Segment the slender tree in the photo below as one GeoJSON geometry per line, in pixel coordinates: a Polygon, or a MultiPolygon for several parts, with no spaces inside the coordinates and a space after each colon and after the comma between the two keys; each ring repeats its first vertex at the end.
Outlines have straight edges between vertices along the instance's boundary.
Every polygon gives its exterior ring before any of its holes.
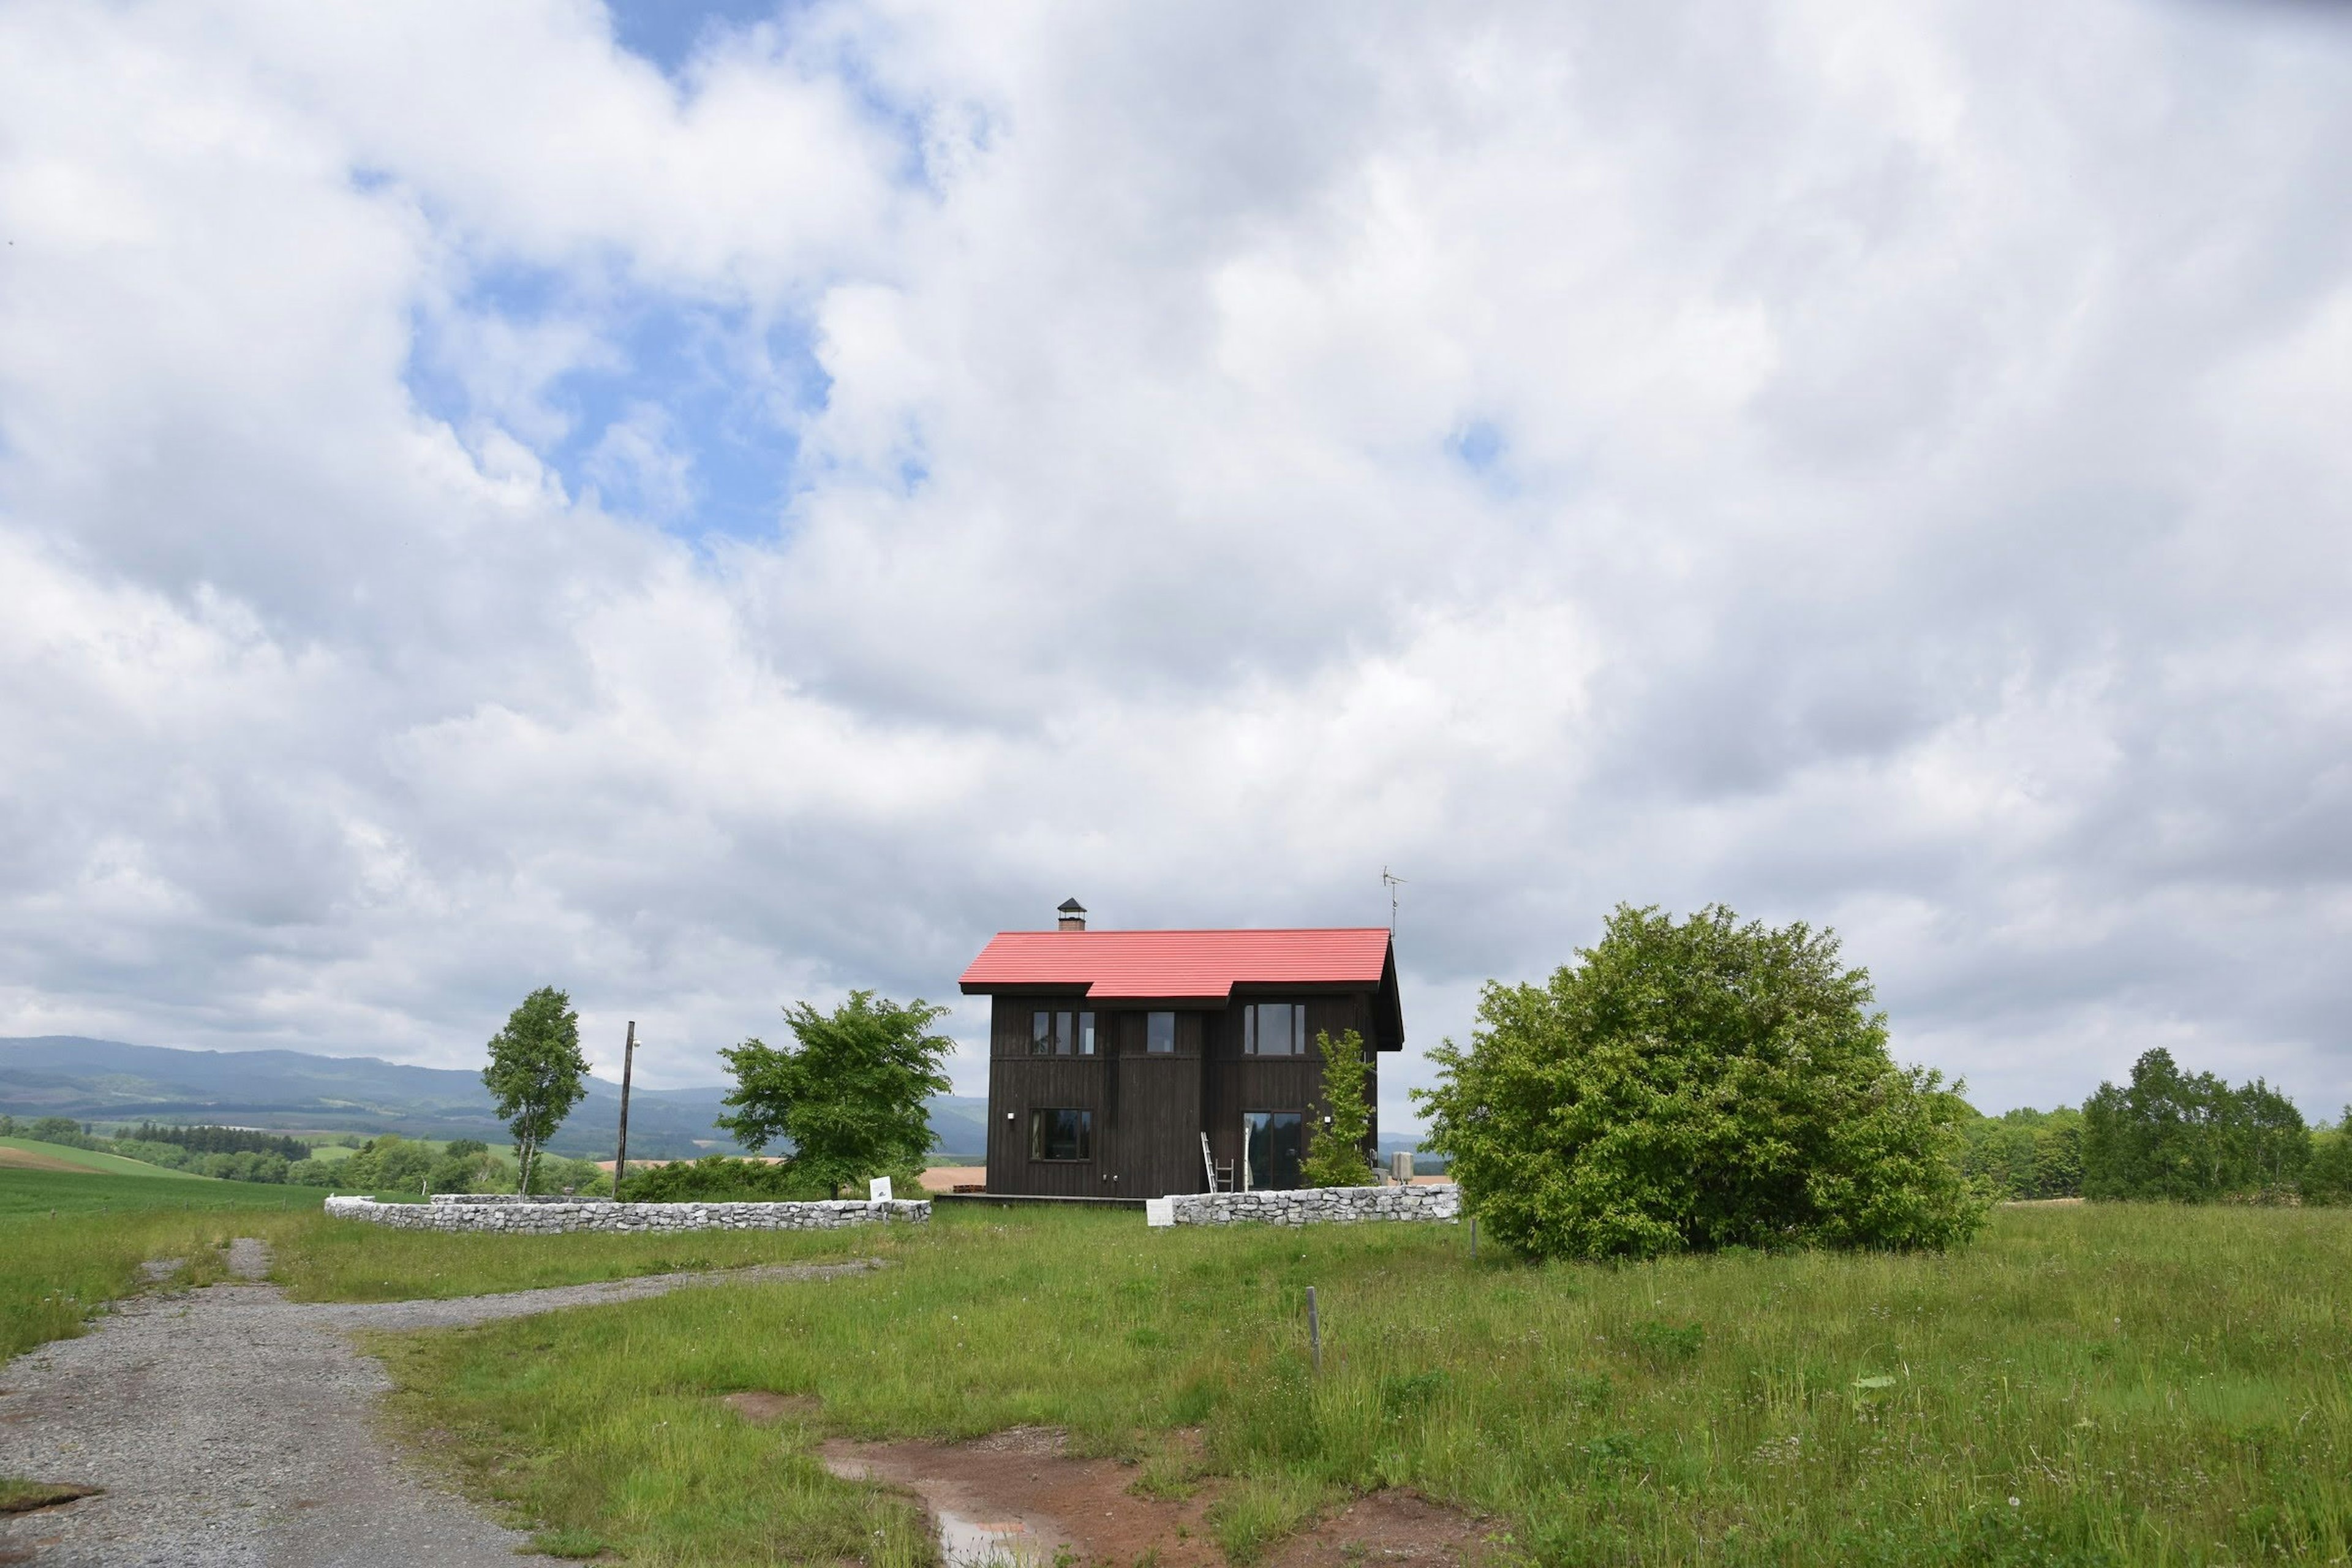
{"type": "Polygon", "coordinates": [[[534,1164],[541,1148],[585,1094],[589,1066],[580,1047],[577,1015],[571,1008],[566,992],[544,986],[528,995],[488,1045],[489,1058],[482,1076],[494,1099],[498,1116],[507,1122],[514,1137],[520,1168],[520,1192],[528,1196],[534,1164]]]}
{"type": "Polygon", "coordinates": [[[1323,1059],[1324,1122],[1311,1129],[1308,1154],[1301,1169],[1301,1180],[1312,1187],[1362,1186],[1376,1180],[1365,1152],[1372,1129],[1372,1110],[1366,1099],[1366,1081],[1369,1076],[1362,1039],[1356,1030],[1347,1029],[1335,1043],[1327,1031],[1317,1031],[1317,1045],[1323,1059]]]}

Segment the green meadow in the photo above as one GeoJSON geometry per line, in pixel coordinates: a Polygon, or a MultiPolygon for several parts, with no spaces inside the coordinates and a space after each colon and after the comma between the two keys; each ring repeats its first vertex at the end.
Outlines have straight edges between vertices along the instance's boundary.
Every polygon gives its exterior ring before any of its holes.
{"type": "Polygon", "coordinates": [[[1228,1480],[1214,1519],[1228,1556],[1246,1563],[1347,1492],[1402,1485],[1490,1517],[1496,1551],[1534,1563],[2150,1563],[2344,1559],[2352,1535],[2352,1215],[2321,1211],[2074,1206],[2003,1210],[1986,1239],[1954,1256],[1744,1255],[1618,1267],[1474,1261],[1453,1226],[1146,1231],[1133,1215],[946,1211],[929,1227],[874,1239],[896,1268],[848,1280],[744,1287],[386,1342],[404,1418],[443,1436],[475,1489],[507,1502],[559,1544],[614,1550],[630,1562],[927,1561],[930,1548],[891,1497],[829,1480],[811,1454],[817,1436],[967,1437],[1032,1423],[1067,1426],[1081,1450],[1143,1459],[1142,1485],[1184,1488],[1194,1463],[1228,1480]],[[801,1427],[747,1426],[712,1403],[743,1388],[817,1396],[824,1415],[801,1427]],[[1307,1345],[1304,1292],[1318,1286],[1325,1341],[1319,1375],[1307,1345]],[[1198,1427],[1203,1458],[1185,1460],[1170,1434],[1198,1427]]]}
{"type": "MultiPolygon", "coordinates": [[[[944,1208],[929,1226],[809,1236],[456,1237],[383,1231],[309,1213],[138,1208],[116,1199],[74,1228],[110,1260],[75,1279],[72,1311],[128,1288],[143,1256],[191,1256],[204,1279],[229,1233],[270,1238],[279,1277],[298,1297],[353,1300],[462,1294],[668,1269],[856,1255],[887,1258],[887,1270],[828,1281],[750,1284],[371,1342],[394,1372],[394,1412],[474,1493],[505,1506],[551,1550],[653,1564],[852,1561],[928,1568],[936,1550],[905,1499],[827,1476],[814,1451],[823,1436],[967,1438],[1024,1424],[1066,1426],[1078,1451],[1136,1458],[1145,1489],[1220,1488],[1212,1522],[1229,1558],[1247,1565],[1349,1492],[1404,1486],[1483,1516],[1498,1562],[1539,1563],[2203,1563],[2347,1560],[2352,1537],[2352,1212],[2099,1205],[2004,1208],[1982,1241],[1949,1256],[1735,1254],[1630,1266],[1540,1265],[1469,1254],[1456,1226],[1146,1230],[1135,1214],[944,1208]],[[772,1427],[743,1424],[715,1399],[747,1388],[816,1396],[816,1415],[772,1427]],[[1325,1341],[1319,1373],[1309,1356],[1303,1299],[1317,1286],[1325,1341]]],[[[67,1227],[18,1215],[0,1222],[0,1248],[14,1265],[26,1241],[67,1227]]]]}

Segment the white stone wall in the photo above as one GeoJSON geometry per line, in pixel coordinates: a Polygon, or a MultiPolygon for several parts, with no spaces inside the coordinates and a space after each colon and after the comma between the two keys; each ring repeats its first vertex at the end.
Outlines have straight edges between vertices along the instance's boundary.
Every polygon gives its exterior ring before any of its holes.
{"type": "Polygon", "coordinates": [[[1286,1225],[1379,1221],[1456,1221],[1460,1213],[1460,1188],[1449,1184],[1181,1194],[1147,1202],[1147,1222],[1153,1225],[1217,1225],[1250,1222],[1286,1225]]]}
{"type": "Polygon", "coordinates": [[[931,1218],[929,1201],[715,1202],[619,1203],[599,1199],[491,1203],[379,1204],[370,1197],[330,1196],[325,1205],[328,1215],[363,1220],[397,1228],[523,1234],[550,1234],[583,1231],[643,1233],[720,1229],[756,1230],[816,1230],[894,1221],[921,1223],[931,1218]]]}

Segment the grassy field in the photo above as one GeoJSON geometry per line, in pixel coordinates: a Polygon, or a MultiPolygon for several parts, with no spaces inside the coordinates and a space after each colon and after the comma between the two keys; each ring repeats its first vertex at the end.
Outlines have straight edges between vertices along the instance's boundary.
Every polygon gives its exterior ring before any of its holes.
{"type": "MultiPolygon", "coordinates": [[[[1081,1450],[1142,1458],[1145,1485],[1188,1485],[1171,1431],[1197,1426],[1206,1469],[1228,1479],[1215,1524],[1229,1555],[1245,1564],[1347,1491],[1402,1484],[1491,1517],[1503,1556],[1539,1563],[2180,1563],[2347,1560],[2352,1512],[2352,1214],[2321,1211],[2099,1206],[2004,1209],[1984,1241],[1950,1258],[1734,1255],[1621,1268],[1470,1262],[1459,1230],[1417,1226],[1145,1231],[1132,1214],[946,1210],[929,1226],[832,1234],[521,1238],[415,1236],[291,1213],[116,1212],[100,1232],[117,1258],[172,1254],[232,1232],[271,1238],[284,1280],[312,1300],[449,1295],[678,1268],[878,1252],[896,1268],[832,1282],[748,1286],[377,1342],[398,1382],[395,1407],[478,1493],[508,1502],[553,1546],[650,1563],[851,1561],[922,1568],[933,1549],[904,1500],[826,1476],[812,1452],[818,1436],[967,1437],[1029,1423],[1068,1426],[1081,1450]],[[750,1388],[820,1397],[814,1423],[754,1427],[715,1406],[713,1395],[750,1388]],[[1326,1342],[1322,1373],[1309,1367],[1302,1302],[1307,1285],[1318,1286],[1326,1342]]],[[[34,1225],[0,1227],[7,1260],[34,1225]]]]}
{"type": "Polygon", "coordinates": [[[1986,1240],[1954,1257],[1731,1256],[1621,1268],[1471,1263],[1457,1231],[1436,1227],[1145,1232],[1131,1215],[955,1213],[887,1241],[902,1267],[856,1280],[727,1289],[387,1342],[405,1417],[443,1435],[474,1481],[565,1542],[606,1544],[634,1562],[922,1561],[898,1503],[824,1478],[801,1428],[753,1428],[714,1407],[711,1395],[743,1388],[819,1395],[833,1434],[968,1437],[1024,1423],[1067,1426],[1086,1450],[1151,1457],[1171,1427],[1200,1426],[1211,1470],[1236,1479],[1217,1517],[1228,1553],[1244,1563],[1345,1491],[1402,1485],[1496,1517],[1506,1553],[1540,1563],[2210,1563],[2346,1559],[2352,1522],[2352,1215],[2320,1211],[2095,1207],[2004,1210],[1986,1240]],[[1318,1285],[1326,1335],[1323,1373],[1309,1370],[1302,1295],[1318,1285]]]}
{"type": "Polygon", "coordinates": [[[108,1152],[80,1149],[19,1137],[0,1137],[0,1151],[13,1152],[20,1159],[13,1161],[7,1153],[0,1152],[0,1172],[20,1168],[39,1168],[62,1164],[105,1174],[142,1176],[161,1176],[186,1180],[198,1178],[108,1152]]]}

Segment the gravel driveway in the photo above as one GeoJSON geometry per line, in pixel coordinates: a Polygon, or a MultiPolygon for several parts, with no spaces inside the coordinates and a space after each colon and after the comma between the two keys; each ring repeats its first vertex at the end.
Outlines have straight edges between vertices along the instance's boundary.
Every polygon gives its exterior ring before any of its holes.
{"type": "Polygon", "coordinates": [[[0,1563],[170,1565],[173,1568],[339,1568],[420,1563],[445,1568],[514,1563],[527,1536],[497,1525],[402,1461],[378,1433],[373,1405],[390,1384],[379,1363],[356,1352],[343,1331],[457,1326],[565,1308],[632,1300],[697,1285],[827,1278],[875,1267],[872,1263],[772,1266],[706,1274],[676,1274],[459,1300],[362,1304],[296,1304],[265,1283],[268,1258],[260,1242],[237,1240],[229,1259],[241,1282],[120,1302],[88,1336],[43,1345],[0,1370],[0,1473],[103,1487],[104,1494],[44,1511],[0,1519],[0,1563]]]}

